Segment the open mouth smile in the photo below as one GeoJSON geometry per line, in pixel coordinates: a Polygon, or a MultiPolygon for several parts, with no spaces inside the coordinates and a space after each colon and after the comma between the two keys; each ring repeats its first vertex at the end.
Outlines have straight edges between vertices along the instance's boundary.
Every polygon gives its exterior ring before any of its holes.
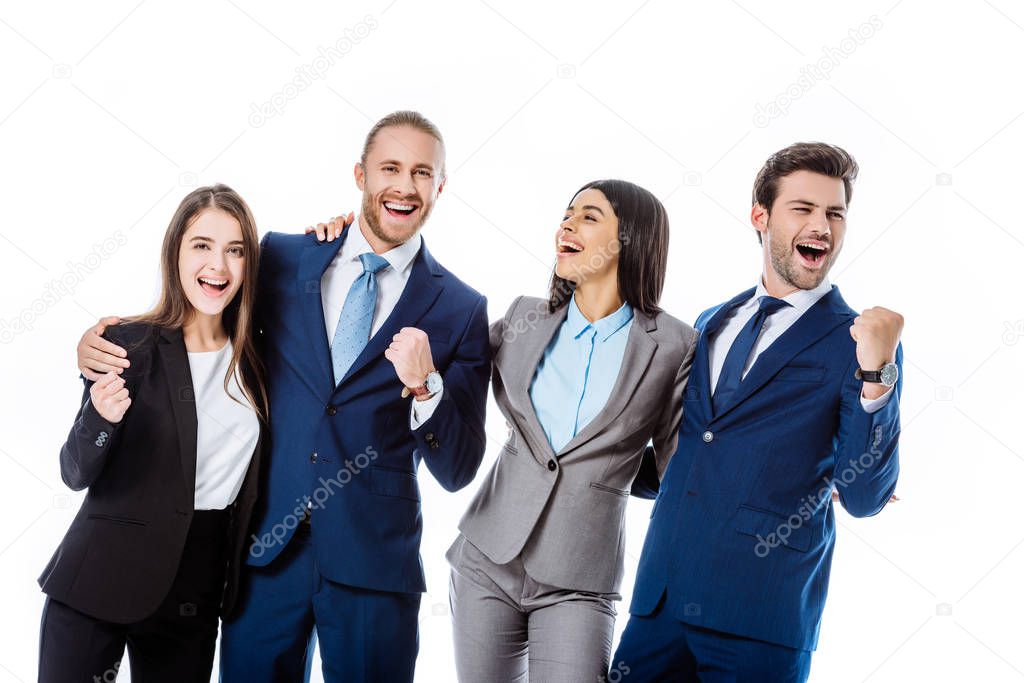
{"type": "Polygon", "coordinates": [[[406,219],[413,215],[419,209],[418,205],[412,203],[393,201],[386,201],[382,203],[385,210],[391,217],[401,220],[406,219]]]}
{"type": "Polygon", "coordinates": [[[557,254],[559,258],[566,256],[571,256],[577,254],[582,253],[584,249],[583,245],[566,237],[559,237],[557,241],[557,254]]]}
{"type": "Polygon", "coordinates": [[[197,280],[202,291],[209,296],[213,298],[220,297],[226,290],[229,284],[229,280],[221,278],[216,278],[205,276],[199,276],[197,280]]]}
{"type": "Polygon", "coordinates": [[[795,249],[801,261],[807,268],[814,269],[820,268],[826,262],[826,257],[830,252],[830,248],[827,243],[813,240],[804,240],[796,244],[795,249]]]}

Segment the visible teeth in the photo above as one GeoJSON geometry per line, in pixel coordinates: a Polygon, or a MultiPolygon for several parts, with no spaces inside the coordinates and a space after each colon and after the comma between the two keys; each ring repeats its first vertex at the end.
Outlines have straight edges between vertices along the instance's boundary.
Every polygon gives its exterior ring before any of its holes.
{"type": "Polygon", "coordinates": [[[396,202],[385,202],[385,207],[395,210],[404,211],[408,211],[416,208],[412,205],[395,203],[396,202]]]}
{"type": "Polygon", "coordinates": [[[200,277],[199,280],[208,284],[219,286],[226,285],[228,280],[218,280],[204,277],[200,277]]]}
{"type": "Polygon", "coordinates": [[[813,244],[805,243],[801,243],[796,246],[814,249],[820,251],[825,251],[825,247],[813,244]]]}
{"type": "Polygon", "coordinates": [[[567,241],[563,239],[559,239],[557,244],[561,247],[567,247],[576,251],[582,251],[582,247],[574,243],[567,241]]]}

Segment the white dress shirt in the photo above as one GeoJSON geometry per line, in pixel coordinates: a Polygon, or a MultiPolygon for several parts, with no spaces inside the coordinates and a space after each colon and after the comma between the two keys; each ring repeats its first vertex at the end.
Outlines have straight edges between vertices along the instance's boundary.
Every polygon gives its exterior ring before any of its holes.
{"type": "MultiPolygon", "coordinates": [[[[359,216],[348,230],[342,246],[323,274],[321,281],[321,296],[328,343],[332,344],[342,309],[352,284],[363,272],[363,267],[359,258],[361,254],[374,252],[360,229],[359,216]]],[[[378,332],[393,310],[402,295],[412,270],[413,263],[423,242],[418,232],[406,242],[380,254],[391,266],[376,274],[377,286],[377,302],[371,325],[371,338],[378,332]]],[[[421,401],[412,400],[410,427],[416,429],[429,419],[440,400],[443,393],[443,389],[429,399],[421,401]]]]}
{"type": "MultiPolygon", "coordinates": [[[[768,317],[743,371],[744,377],[762,353],[787,330],[808,310],[832,289],[827,277],[819,286],[810,290],[797,290],[781,299],[791,305],[782,308],[768,317]]],[[[760,296],[770,296],[760,280],[756,290],[750,299],[733,309],[722,323],[709,348],[709,364],[711,372],[711,389],[713,393],[725,362],[726,355],[742,329],[758,310],[760,296]]],[[[876,399],[870,400],[861,396],[862,406],[867,413],[874,413],[888,403],[892,390],[891,386],[887,392],[876,399]]]]}
{"type": "Polygon", "coordinates": [[[230,340],[219,351],[187,353],[192,380],[197,418],[197,440],[194,506],[196,510],[223,509],[234,502],[240,489],[259,438],[259,423],[255,412],[239,385],[236,371],[229,384],[230,396],[224,389],[224,381],[232,355],[232,344],[230,340]]]}

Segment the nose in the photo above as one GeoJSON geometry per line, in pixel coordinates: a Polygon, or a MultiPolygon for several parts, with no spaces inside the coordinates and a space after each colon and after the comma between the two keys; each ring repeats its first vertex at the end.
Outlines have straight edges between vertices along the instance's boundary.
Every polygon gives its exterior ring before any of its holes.
{"type": "Polygon", "coordinates": [[[411,196],[416,192],[413,180],[410,176],[403,176],[396,179],[393,188],[394,192],[402,196],[411,196]]]}
{"type": "Polygon", "coordinates": [[[811,228],[812,232],[818,235],[829,235],[831,230],[827,215],[827,212],[816,212],[813,216],[811,228]]]}
{"type": "Polygon", "coordinates": [[[226,271],[226,260],[224,255],[221,251],[213,250],[210,257],[209,266],[214,272],[221,273],[226,271]]]}

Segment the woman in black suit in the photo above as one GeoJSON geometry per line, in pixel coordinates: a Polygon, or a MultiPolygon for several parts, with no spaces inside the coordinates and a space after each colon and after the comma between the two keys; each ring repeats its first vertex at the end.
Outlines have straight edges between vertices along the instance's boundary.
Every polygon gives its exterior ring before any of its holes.
{"type": "Polygon", "coordinates": [[[166,232],[162,250],[162,296],[153,311],[107,328],[106,339],[128,350],[121,366],[87,380],[84,401],[60,455],[62,479],[74,490],[89,488],[84,503],[39,581],[48,597],[41,622],[39,681],[44,682],[115,680],[126,645],[134,681],[210,681],[219,617],[232,609],[249,519],[255,500],[267,405],[252,325],[259,246],[252,213],[239,195],[223,184],[197,189],[183,199],[166,232]]]}

